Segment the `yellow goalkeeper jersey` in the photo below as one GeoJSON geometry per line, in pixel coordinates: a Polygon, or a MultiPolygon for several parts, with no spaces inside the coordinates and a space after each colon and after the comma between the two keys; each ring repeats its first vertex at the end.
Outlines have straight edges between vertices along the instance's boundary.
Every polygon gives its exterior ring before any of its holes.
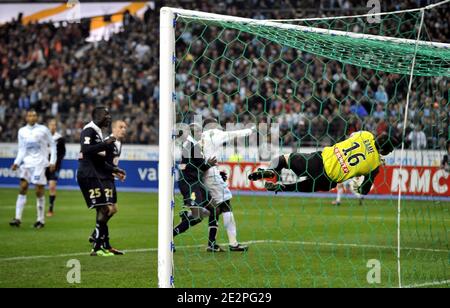
{"type": "Polygon", "coordinates": [[[322,154],[325,171],[329,178],[338,183],[340,183],[357,176],[366,175],[380,166],[381,162],[381,158],[376,148],[373,134],[366,131],[360,131],[354,133],[347,139],[330,147],[324,148],[322,154]]]}

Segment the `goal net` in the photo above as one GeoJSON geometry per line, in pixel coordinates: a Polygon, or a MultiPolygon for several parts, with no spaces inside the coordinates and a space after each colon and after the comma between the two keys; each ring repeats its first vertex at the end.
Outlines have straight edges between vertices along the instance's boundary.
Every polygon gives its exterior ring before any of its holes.
{"type": "MultiPolygon", "coordinates": [[[[448,229],[450,225],[450,179],[447,171],[440,167],[450,137],[449,110],[450,44],[434,41],[436,32],[426,20],[449,7],[447,5],[380,15],[296,20],[256,20],[169,8],[161,9],[159,220],[159,286],[166,287],[416,287],[450,286],[448,229]],[[208,239],[208,218],[173,239],[172,229],[180,220],[179,213],[186,210],[177,185],[180,148],[175,124],[198,122],[198,118],[216,118],[225,131],[257,125],[256,137],[245,137],[226,143],[218,164],[228,175],[227,184],[233,195],[231,202],[239,242],[250,247],[246,253],[229,251],[228,229],[220,215],[217,242],[226,252],[210,253],[205,250],[208,239]],[[403,137],[403,145],[386,157],[370,193],[362,199],[355,191],[358,181],[354,180],[328,192],[314,193],[268,193],[263,182],[251,182],[246,179],[249,173],[267,165],[276,156],[293,152],[311,153],[345,140],[352,132],[367,130],[376,136],[384,132],[403,137]],[[341,197],[334,205],[338,190],[341,197]]],[[[287,173],[282,178],[287,182],[299,179],[287,173]]]]}

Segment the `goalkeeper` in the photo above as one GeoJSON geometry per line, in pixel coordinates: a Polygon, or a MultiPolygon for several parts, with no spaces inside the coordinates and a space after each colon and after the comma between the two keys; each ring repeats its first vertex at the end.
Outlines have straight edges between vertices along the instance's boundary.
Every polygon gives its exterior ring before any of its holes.
{"type": "Polygon", "coordinates": [[[399,144],[398,139],[385,133],[381,134],[375,139],[372,133],[365,131],[360,131],[354,133],[347,139],[330,147],[325,147],[323,151],[306,154],[294,153],[283,155],[272,161],[268,169],[261,169],[249,175],[249,180],[254,181],[262,179],[280,179],[280,173],[282,169],[291,169],[298,177],[305,177],[308,179],[292,184],[286,184],[269,182],[265,183],[265,188],[269,191],[273,191],[277,192],[284,191],[307,192],[328,191],[334,188],[340,183],[358,176],[364,176],[364,180],[357,190],[359,194],[366,195],[369,193],[382,161],[381,156],[389,155],[399,144]]]}

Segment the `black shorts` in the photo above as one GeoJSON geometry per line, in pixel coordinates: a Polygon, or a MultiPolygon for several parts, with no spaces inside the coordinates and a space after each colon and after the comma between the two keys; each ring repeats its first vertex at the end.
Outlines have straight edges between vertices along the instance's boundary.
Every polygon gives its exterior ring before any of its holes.
{"type": "Polygon", "coordinates": [[[56,170],[52,172],[51,173],[50,168],[46,168],[46,172],[45,174],[48,182],[49,181],[57,181],[58,179],[59,171],[56,171],[56,170]]]}
{"type": "Polygon", "coordinates": [[[306,154],[302,153],[292,153],[289,157],[288,168],[292,170],[297,176],[302,177],[307,177],[307,180],[301,181],[301,185],[298,185],[298,192],[305,192],[328,191],[336,187],[337,183],[331,180],[326,173],[324,167],[323,163],[322,152],[315,152],[306,154]]]}
{"type": "Polygon", "coordinates": [[[117,203],[117,195],[116,188],[114,180],[103,180],[96,178],[78,178],[78,183],[83,195],[86,202],[88,208],[92,209],[92,208],[115,204],[117,203]]]}
{"type": "Polygon", "coordinates": [[[184,179],[178,180],[178,185],[183,198],[184,205],[188,207],[205,207],[209,205],[212,201],[211,197],[209,193],[202,183],[198,182],[191,184],[184,179]]]}

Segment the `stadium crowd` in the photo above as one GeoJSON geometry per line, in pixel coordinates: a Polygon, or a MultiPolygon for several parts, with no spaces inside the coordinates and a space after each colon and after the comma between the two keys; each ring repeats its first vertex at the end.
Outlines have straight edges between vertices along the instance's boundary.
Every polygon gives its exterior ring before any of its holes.
{"type": "MultiPolygon", "coordinates": [[[[194,114],[219,117],[221,122],[276,122],[280,124],[283,145],[292,146],[326,144],[339,140],[353,131],[361,129],[380,132],[391,126],[401,130],[409,76],[398,75],[358,68],[279,46],[243,33],[236,39],[236,31],[222,31],[211,26],[205,32],[203,26],[178,27],[177,58],[180,62],[177,68],[178,114],[180,120],[189,122],[194,114]],[[249,42],[246,47],[241,41],[249,42]]],[[[69,142],[78,142],[81,130],[95,104],[107,104],[115,117],[121,117],[130,124],[129,143],[158,144],[159,51],[158,8],[148,8],[142,19],[125,13],[123,31],[112,36],[109,40],[90,43],[85,40],[89,34],[89,23],[54,25],[50,23],[22,25],[18,20],[0,26],[0,140],[4,142],[15,141],[26,108],[35,108],[45,118],[56,117],[62,133],[69,142]]],[[[450,85],[446,78],[415,78],[411,99],[407,136],[412,148],[440,148],[449,138],[449,99],[450,85]]],[[[299,7],[307,4],[292,0],[277,1],[273,0],[225,0],[218,3],[211,1],[165,1],[167,5],[261,19],[270,19],[307,17],[299,7]]],[[[448,23],[450,10],[440,9],[427,14],[425,21],[427,39],[446,42],[450,36],[448,23]]],[[[318,10],[309,11],[310,15],[347,15],[352,13],[357,1],[341,0],[320,1],[318,10]]],[[[416,31],[407,31],[408,21],[403,21],[401,27],[393,19],[382,24],[385,35],[412,37],[416,31]]],[[[404,1],[400,7],[386,7],[387,11],[426,5],[429,1],[404,1]]],[[[372,33],[381,30],[379,25],[365,30],[372,33]]],[[[361,21],[349,22],[356,30],[361,21]]],[[[337,22],[336,27],[346,27],[337,22]]]]}

